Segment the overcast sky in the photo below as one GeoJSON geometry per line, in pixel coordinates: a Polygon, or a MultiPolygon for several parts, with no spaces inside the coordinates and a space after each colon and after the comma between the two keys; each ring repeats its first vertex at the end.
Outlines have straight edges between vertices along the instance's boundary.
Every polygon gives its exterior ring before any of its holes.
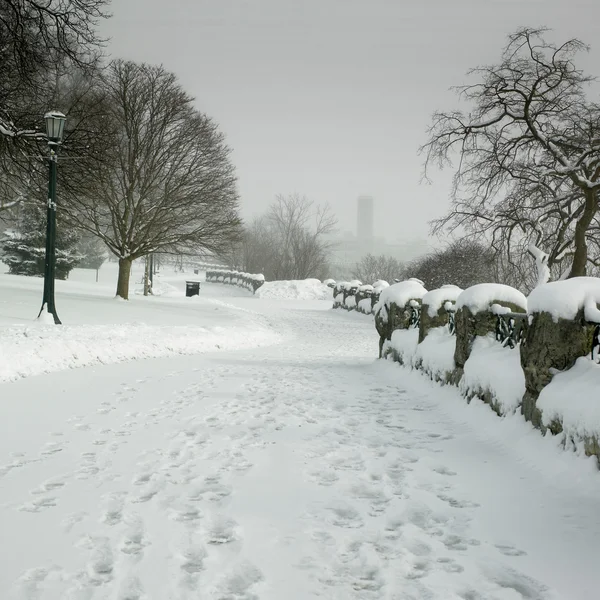
{"type": "Polygon", "coordinates": [[[113,18],[103,26],[103,33],[111,37],[107,52],[114,56],[161,64],[177,73],[184,87],[197,98],[198,108],[215,118],[227,137],[237,169],[244,217],[261,212],[278,193],[298,192],[320,203],[329,202],[337,214],[341,230],[356,231],[356,196],[367,193],[375,198],[375,227],[391,241],[423,238],[428,235],[428,220],[443,213],[448,205],[450,173],[437,174],[432,185],[419,184],[423,160],[418,155],[432,111],[453,106],[454,99],[448,88],[465,82],[467,68],[497,60],[508,33],[520,26],[551,26],[556,42],[575,36],[594,45],[581,65],[600,76],[599,0],[420,0],[112,0],[113,18]]]}

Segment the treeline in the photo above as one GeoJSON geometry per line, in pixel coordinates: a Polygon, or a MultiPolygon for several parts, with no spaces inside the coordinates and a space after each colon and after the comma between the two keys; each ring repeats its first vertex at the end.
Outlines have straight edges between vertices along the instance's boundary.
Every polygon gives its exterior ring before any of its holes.
{"type": "Polygon", "coordinates": [[[183,89],[175,75],[162,67],[116,59],[107,61],[102,58],[103,40],[98,37],[97,26],[107,16],[108,0],[46,0],[43,4],[30,0],[2,0],[0,14],[0,217],[10,228],[4,240],[4,261],[16,265],[20,259],[14,248],[25,245],[38,231],[32,229],[47,201],[46,140],[42,116],[50,109],[60,109],[67,117],[64,141],[59,151],[58,188],[58,231],[73,248],[63,267],[82,250],[72,238],[94,238],[119,260],[117,295],[127,299],[131,261],[155,252],[194,255],[222,252],[241,236],[235,171],[225,139],[215,121],[198,109],[194,98],[183,89]]]}
{"type": "Polygon", "coordinates": [[[329,276],[329,263],[330,253],[333,246],[328,236],[335,228],[337,220],[327,205],[321,206],[306,198],[297,194],[286,195],[278,195],[267,211],[244,227],[240,239],[231,245],[228,252],[221,256],[231,269],[249,273],[262,273],[268,281],[285,280],[300,280],[308,278],[324,279],[329,276]]]}

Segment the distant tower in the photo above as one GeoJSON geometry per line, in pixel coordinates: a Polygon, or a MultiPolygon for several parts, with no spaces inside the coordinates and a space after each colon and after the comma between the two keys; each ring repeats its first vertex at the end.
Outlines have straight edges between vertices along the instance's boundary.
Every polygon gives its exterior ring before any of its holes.
{"type": "Polygon", "coordinates": [[[371,252],[373,248],[374,236],[374,201],[372,197],[368,196],[358,196],[357,213],[357,238],[360,248],[365,252],[371,252]]]}

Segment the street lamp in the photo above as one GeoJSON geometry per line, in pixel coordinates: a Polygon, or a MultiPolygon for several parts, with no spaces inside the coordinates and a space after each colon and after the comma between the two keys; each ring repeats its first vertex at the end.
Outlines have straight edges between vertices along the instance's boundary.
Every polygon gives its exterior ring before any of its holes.
{"type": "Polygon", "coordinates": [[[44,289],[42,306],[38,318],[45,311],[53,317],[55,324],[62,324],[56,312],[54,294],[56,253],[55,249],[56,235],[56,189],[57,167],[57,153],[58,147],[62,141],[66,119],[63,113],[56,111],[50,111],[44,116],[49,149],[49,181],[47,211],[46,245],[45,254],[44,289]]]}

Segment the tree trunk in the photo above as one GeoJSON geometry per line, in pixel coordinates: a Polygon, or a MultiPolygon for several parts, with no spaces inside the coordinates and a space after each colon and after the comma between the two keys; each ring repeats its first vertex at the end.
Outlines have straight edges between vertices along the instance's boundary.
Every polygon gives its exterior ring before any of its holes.
{"type": "Polygon", "coordinates": [[[586,233],[598,209],[597,194],[597,190],[585,190],[585,206],[582,215],[576,224],[574,237],[575,249],[573,257],[573,263],[568,278],[586,276],[587,258],[588,260],[586,233]]]}
{"type": "Polygon", "coordinates": [[[116,296],[128,300],[129,288],[130,274],[131,270],[132,260],[128,258],[119,259],[119,266],[117,287],[116,296]]]}
{"type": "Polygon", "coordinates": [[[144,282],[144,288],[143,292],[144,296],[148,296],[149,290],[149,274],[150,266],[149,257],[150,256],[146,255],[145,260],[144,282]]]}

